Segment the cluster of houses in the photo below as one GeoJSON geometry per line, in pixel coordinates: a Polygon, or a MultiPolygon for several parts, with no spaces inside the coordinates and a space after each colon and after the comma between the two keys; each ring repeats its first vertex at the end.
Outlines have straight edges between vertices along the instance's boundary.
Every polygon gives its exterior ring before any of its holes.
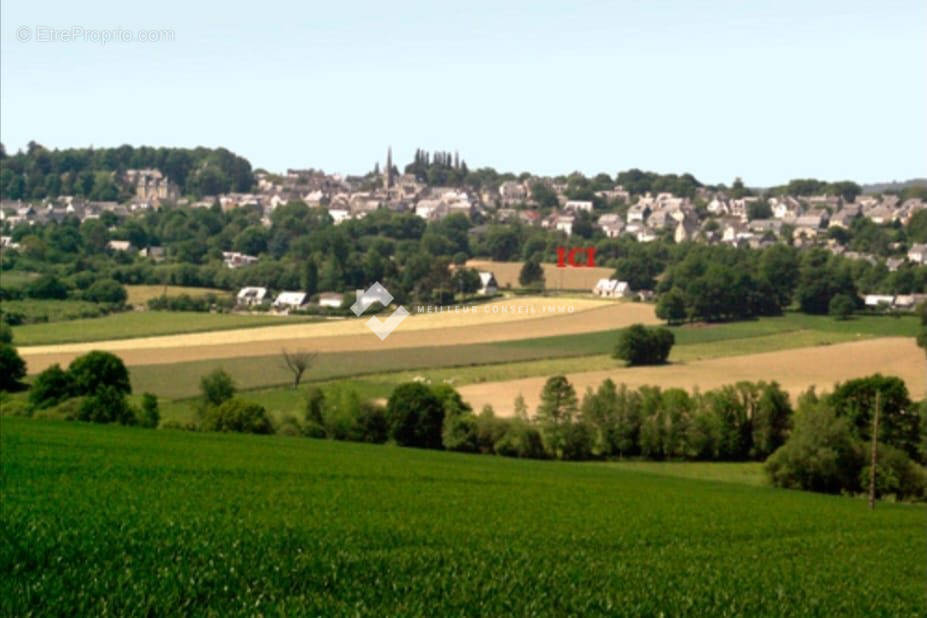
{"type": "MultiPolygon", "coordinates": [[[[236,296],[236,305],[241,309],[260,307],[267,307],[275,312],[285,314],[291,312],[305,309],[309,306],[311,299],[307,293],[299,291],[281,291],[271,300],[266,287],[252,286],[247,286],[240,289],[236,296]]],[[[336,309],[344,307],[345,294],[337,292],[325,292],[318,295],[316,303],[319,307],[336,309]]],[[[498,291],[498,284],[494,273],[487,271],[479,271],[480,286],[476,293],[480,295],[495,295],[498,291]]],[[[370,297],[368,304],[379,298],[375,295],[370,297]]]]}
{"type": "MultiPolygon", "coordinates": [[[[769,197],[770,218],[750,220],[750,208],[760,197],[731,197],[724,192],[698,188],[694,200],[665,193],[632,196],[622,185],[596,192],[596,196],[610,204],[622,204],[626,207],[596,216],[592,201],[568,199],[566,183],[544,177],[505,181],[495,188],[429,187],[411,174],[399,174],[388,151],[386,164],[380,178],[354,178],[312,170],[289,169],[283,176],[257,172],[255,192],[207,196],[193,203],[179,196],[178,186],[157,169],[127,170],[125,180],[136,188],[130,204],[86,201],[69,195],[35,204],[0,201],[0,224],[45,223],[75,216],[82,221],[110,212],[120,219],[168,203],[208,208],[218,203],[223,210],[250,207],[261,209],[263,223],[270,227],[273,209],[295,200],[326,209],[336,224],[363,217],[379,208],[411,213],[430,222],[457,213],[484,221],[515,222],[572,235],[578,216],[590,217],[606,237],[630,236],[643,243],[670,236],[677,242],[694,241],[760,248],[785,239],[799,246],[818,244],[851,258],[876,260],[871,256],[851,253],[827,234],[829,227],[849,228],[856,218],[866,218],[877,224],[906,223],[927,205],[922,199],[902,200],[893,194],[861,195],[850,203],[835,195],[769,197]],[[531,187],[534,182],[545,182],[558,199],[558,208],[544,211],[533,201],[531,187]]],[[[227,251],[222,258],[230,269],[254,264],[256,257],[227,251]]],[[[907,260],[919,264],[927,263],[924,247],[918,244],[907,253],[907,260]]],[[[906,260],[903,256],[889,260],[889,268],[895,270],[906,260]]]]}

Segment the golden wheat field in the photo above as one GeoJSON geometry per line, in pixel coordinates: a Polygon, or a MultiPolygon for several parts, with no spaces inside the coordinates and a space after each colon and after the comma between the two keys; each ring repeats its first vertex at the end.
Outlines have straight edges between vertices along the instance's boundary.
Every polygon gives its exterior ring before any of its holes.
{"type": "MultiPolygon", "coordinates": [[[[596,388],[605,378],[610,378],[617,384],[626,384],[630,387],[650,385],[706,390],[740,381],[777,381],[793,398],[812,385],[820,391],[831,389],[834,383],[879,372],[900,377],[905,381],[914,400],[922,399],[927,391],[924,355],[911,338],[882,338],[864,341],[721,358],[655,367],[617,367],[613,370],[582,372],[582,360],[577,358],[577,372],[566,375],[581,398],[587,388],[596,388]]],[[[459,390],[464,399],[477,411],[489,403],[501,417],[514,414],[513,401],[518,394],[522,394],[530,410],[535,411],[546,377],[537,377],[499,382],[488,382],[463,386],[459,390]]]]}
{"type": "MultiPolygon", "coordinates": [[[[545,263],[541,265],[544,271],[546,290],[581,290],[591,292],[599,279],[611,277],[615,269],[600,267],[578,267],[558,268],[555,264],[545,263]]],[[[465,265],[479,270],[493,272],[500,288],[518,288],[522,286],[517,282],[524,262],[499,262],[487,260],[469,260],[465,265]]]]}
{"type": "Polygon", "coordinates": [[[282,347],[303,348],[323,352],[434,346],[447,346],[450,355],[454,345],[503,341],[622,328],[634,323],[657,324],[653,306],[647,304],[586,299],[519,297],[471,306],[467,310],[418,313],[419,305],[407,307],[412,313],[385,341],[381,341],[364,325],[368,318],[337,320],[327,322],[299,324],[84,343],[23,347],[18,350],[28,364],[30,373],[38,372],[54,363],[67,363],[76,356],[91,350],[104,350],[118,353],[128,365],[168,363],[216,358],[250,357],[277,354],[282,347]]]}

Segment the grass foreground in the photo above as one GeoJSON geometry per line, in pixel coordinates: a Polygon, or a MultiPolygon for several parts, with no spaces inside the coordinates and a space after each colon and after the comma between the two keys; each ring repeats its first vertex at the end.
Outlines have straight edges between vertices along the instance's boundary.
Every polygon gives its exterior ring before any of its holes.
{"type": "Polygon", "coordinates": [[[924,506],[885,503],[870,512],[862,500],[644,473],[619,466],[529,461],[307,439],[158,431],[4,417],[0,433],[2,461],[0,523],[0,615],[609,615],[690,615],[915,616],[924,614],[927,541],[924,506]]]}

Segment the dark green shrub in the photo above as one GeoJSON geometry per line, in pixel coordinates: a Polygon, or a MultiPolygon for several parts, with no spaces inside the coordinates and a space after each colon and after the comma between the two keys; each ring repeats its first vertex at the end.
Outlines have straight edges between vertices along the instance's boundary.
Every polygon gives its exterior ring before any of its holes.
{"type": "Polygon", "coordinates": [[[460,415],[446,416],[444,422],[442,433],[442,442],[445,449],[453,451],[468,452],[477,452],[479,449],[477,431],[477,421],[474,415],[460,415]]]}
{"type": "Polygon", "coordinates": [[[141,407],[138,414],[138,422],[142,427],[151,428],[156,428],[160,420],[160,415],[157,397],[151,393],[147,392],[142,395],[141,407]]]}
{"type": "Polygon", "coordinates": [[[652,365],[665,363],[668,357],[675,340],[674,334],[666,328],[649,328],[639,324],[635,324],[624,330],[619,337],[613,356],[626,361],[628,365],[652,365]]]}
{"type": "Polygon", "coordinates": [[[772,454],[766,463],[765,468],[773,484],[779,487],[834,493],[845,491],[854,492],[860,489],[859,479],[864,460],[862,445],[854,439],[849,422],[844,418],[839,418],[826,403],[821,402],[808,406],[795,415],[795,427],[787,442],[772,454]]]}
{"type": "Polygon", "coordinates": [[[208,374],[202,377],[200,381],[200,388],[203,401],[207,406],[218,406],[231,399],[235,396],[236,390],[236,386],[230,375],[221,368],[217,368],[208,374]]]}
{"type": "Polygon", "coordinates": [[[425,385],[413,382],[398,385],[389,398],[386,413],[390,437],[402,446],[409,446],[438,449],[442,448],[442,428],[444,417],[444,407],[442,401],[425,385]]]}
{"type": "Polygon", "coordinates": [[[98,351],[92,351],[73,360],[69,365],[68,372],[76,395],[91,395],[105,387],[110,387],[126,394],[131,393],[131,388],[128,371],[120,358],[108,352],[98,351]]]}
{"type": "Polygon", "coordinates": [[[123,391],[117,387],[108,385],[99,388],[83,400],[77,414],[77,420],[101,423],[118,423],[126,425],[134,425],[137,421],[135,413],[129,406],[123,391]]]}
{"type": "Polygon", "coordinates": [[[225,400],[220,406],[212,406],[205,411],[201,425],[203,430],[210,431],[251,433],[258,434],[273,434],[273,427],[265,408],[259,404],[236,398],[225,400]]]}
{"type": "Polygon", "coordinates": [[[124,287],[116,281],[111,279],[99,279],[92,284],[83,294],[84,298],[93,302],[114,304],[119,305],[124,304],[127,298],[127,293],[124,287]]]}
{"type": "MultiPolygon", "coordinates": [[[[888,445],[879,445],[878,450],[876,472],[876,490],[877,496],[893,495],[900,500],[922,500],[927,499],[927,470],[913,461],[904,451],[888,445]]],[[[871,468],[867,457],[867,463],[860,472],[859,484],[863,489],[868,488],[870,482],[871,468]]]]}
{"type": "Polygon", "coordinates": [[[494,452],[500,455],[512,457],[542,459],[546,457],[542,437],[539,431],[529,423],[516,419],[508,421],[504,433],[494,445],[494,452]]]}
{"type": "Polygon", "coordinates": [[[0,391],[12,391],[19,390],[23,387],[20,381],[26,374],[26,364],[12,345],[8,344],[0,344],[0,391]]]}
{"type": "Polygon", "coordinates": [[[70,375],[56,363],[39,373],[34,380],[29,393],[29,402],[37,409],[44,409],[55,405],[71,396],[75,391],[74,385],[70,375]]]}

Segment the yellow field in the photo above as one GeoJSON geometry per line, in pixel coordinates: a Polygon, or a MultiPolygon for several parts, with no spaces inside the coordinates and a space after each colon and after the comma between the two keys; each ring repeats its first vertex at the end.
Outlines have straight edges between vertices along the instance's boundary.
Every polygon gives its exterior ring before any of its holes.
{"type": "MultiPolygon", "coordinates": [[[[583,290],[591,292],[600,278],[611,278],[615,269],[599,267],[587,268],[559,268],[554,264],[542,264],[545,276],[545,288],[551,290],[583,290]]],[[[468,260],[467,267],[493,272],[500,287],[522,288],[518,281],[523,262],[498,262],[486,260],[468,260]]]]}
{"type": "MultiPolygon", "coordinates": [[[[794,397],[811,386],[828,391],[836,382],[877,373],[898,376],[905,381],[914,400],[922,399],[927,391],[924,355],[911,338],[883,338],[833,345],[720,358],[654,367],[617,368],[608,370],[582,372],[582,358],[576,361],[576,372],[566,375],[581,398],[587,387],[595,389],[606,377],[634,388],[645,385],[707,390],[740,381],[776,381],[794,397]]],[[[463,398],[477,410],[489,403],[501,417],[513,415],[513,400],[520,392],[532,412],[536,409],[546,376],[499,382],[488,382],[464,386],[459,389],[463,398]]]]}
{"type": "Polygon", "coordinates": [[[145,306],[149,300],[163,295],[172,296],[179,296],[184,294],[194,297],[206,296],[211,293],[219,297],[232,295],[226,290],[207,288],[167,285],[125,285],[128,297],[126,303],[137,306],[145,306]]]}
{"type": "Polygon", "coordinates": [[[319,351],[339,351],[453,345],[502,341],[621,328],[634,323],[658,324],[652,305],[588,299],[517,297],[469,307],[465,310],[419,313],[420,306],[412,305],[407,308],[412,314],[385,341],[381,341],[364,325],[368,318],[332,320],[328,322],[287,325],[74,344],[21,347],[19,352],[27,362],[31,373],[38,372],[53,363],[67,363],[76,356],[91,350],[105,350],[118,353],[128,365],[169,363],[204,359],[261,356],[279,353],[281,347],[304,348],[319,351]]]}

